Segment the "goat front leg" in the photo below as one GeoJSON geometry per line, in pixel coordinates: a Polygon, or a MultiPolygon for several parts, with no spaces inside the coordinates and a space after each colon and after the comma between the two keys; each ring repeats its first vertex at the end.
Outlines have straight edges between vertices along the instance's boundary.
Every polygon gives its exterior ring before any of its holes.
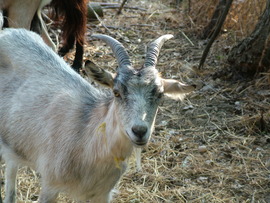
{"type": "Polygon", "coordinates": [[[141,171],[142,170],[141,163],[141,153],[142,149],[140,148],[136,148],[134,149],[136,161],[136,169],[137,171],[141,171]]]}
{"type": "Polygon", "coordinates": [[[75,57],[73,62],[72,67],[75,71],[79,72],[83,65],[83,57],[84,49],[83,45],[81,45],[77,40],[76,43],[76,48],[75,57]]]}
{"type": "MultiPolygon", "coordinates": [[[[83,45],[76,41],[76,46],[75,57],[73,62],[72,67],[75,71],[79,73],[80,69],[82,68],[83,60],[83,56],[84,50],[83,45]]],[[[59,55],[62,56],[66,55],[69,51],[70,50],[74,47],[75,40],[75,36],[72,34],[70,34],[66,40],[65,38],[64,44],[60,49],[58,52],[59,55]]]]}
{"type": "Polygon", "coordinates": [[[5,179],[6,180],[5,187],[5,192],[6,196],[4,202],[5,203],[15,203],[16,201],[16,178],[17,174],[18,166],[15,162],[11,161],[6,161],[5,179]]]}

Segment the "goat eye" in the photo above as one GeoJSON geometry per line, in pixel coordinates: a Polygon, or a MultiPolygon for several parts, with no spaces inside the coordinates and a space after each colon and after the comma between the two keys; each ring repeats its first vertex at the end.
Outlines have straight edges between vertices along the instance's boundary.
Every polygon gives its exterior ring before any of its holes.
{"type": "Polygon", "coordinates": [[[116,97],[120,97],[121,96],[118,90],[113,90],[114,96],[116,97]]]}

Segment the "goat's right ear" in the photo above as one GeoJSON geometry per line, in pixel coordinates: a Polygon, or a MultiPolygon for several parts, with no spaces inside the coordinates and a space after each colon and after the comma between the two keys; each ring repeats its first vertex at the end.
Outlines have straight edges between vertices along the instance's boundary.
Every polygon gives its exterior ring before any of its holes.
{"type": "Polygon", "coordinates": [[[100,84],[104,86],[112,88],[113,86],[113,81],[115,76],[116,75],[99,67],[91,61],[87,60],[85,63],[85,69],[86,73],[91,79],[100,84]]]}

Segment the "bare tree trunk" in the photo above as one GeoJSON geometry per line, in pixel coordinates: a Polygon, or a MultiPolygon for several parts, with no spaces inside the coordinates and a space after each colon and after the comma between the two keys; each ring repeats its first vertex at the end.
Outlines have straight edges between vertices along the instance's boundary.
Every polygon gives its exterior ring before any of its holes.
{"type": "Polygon", "coordinates": [[[253,32],[249,36],[244,39],[230,51],[228,58],[228,62],[230,63],[231,67],[241,74],[245,76],[246,75],[250,75],[252,76],[257,73],[262,71],[266,71],[270,69],[270,0],[267,0],[267,4],[265,10],[261,16],[253,32]]]}
{"type": "Polygon", "coordinates": [[[117,13],[119,16],[121,13],[123,8],[127,1],[128,0],[123,0],[119,9],[117,13]]]}
{"type": "Polygon", "coordinates": [[[210,22],[209,23],[204,29],[201,35],[202,40],[203,39],[206,39],[211,37],[214,31],[219,18],[220,18],[220,17],[222,13],[225,8],[226,4],[226,0],[219,0],[219,2],[213,14],[210,22]]]}
{"type": "Polygon", "coordinates": [[[199,65],[199,69],[202,68],[206,58],[214,41],[217,37],[220,32],[221,29],[223,25],[230,8],[233,1],[234,0],[227,0],[226,4],[223,11],[222,10],[222,14],[219,18],[217,23],[216,24],[215,29],[205,49],[201,58],[199,65]]]}

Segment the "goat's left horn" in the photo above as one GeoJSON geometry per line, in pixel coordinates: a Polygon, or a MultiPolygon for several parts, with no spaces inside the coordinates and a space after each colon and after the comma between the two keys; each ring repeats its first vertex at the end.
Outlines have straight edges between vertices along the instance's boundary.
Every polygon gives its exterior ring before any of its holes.
{"type": "Polygon", "coordinates": [[[151,43],[149,45],[147,49],[146,57],[144,65],[144,67],[155,66],[156,66],[157,62],[157,60],[160,50],[164,43],[166,41],[172,38],[174,36],[170,34],[167,34],[160,37],[151,43]]]}
{"type": "Polygon", "coordinates": [[[117,60],[119,67],[127,66],[131,66],[131,61],[129,56],[123,45],[120,42],[113,38],[107,35],[99,34],[94,34],[96,35],[92,35],[92,37],[97,38],[102,40],[108,44],[111,48],[117,60]]]}

